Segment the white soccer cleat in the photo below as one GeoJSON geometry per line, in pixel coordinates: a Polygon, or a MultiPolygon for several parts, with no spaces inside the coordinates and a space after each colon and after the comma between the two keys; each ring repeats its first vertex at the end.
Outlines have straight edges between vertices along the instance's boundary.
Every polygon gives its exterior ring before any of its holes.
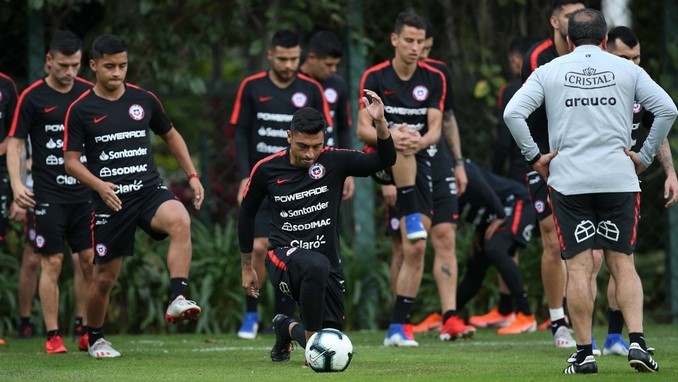
{"type": "Polygon", "coordinates": [[[553,336],[554,342],[554,346],[560,348],[567,348],[576,347],[576,342],[572,336],[569,330],[566,326],[560,326],[556,331],[553,336]]]}
{"type": "Polygon", "coordinates": [[[90,356],[98,359],[105,358],[113,358],[120,357],[121,353],[116,350],[112,348],[111,343],[103,338],[99,338],[93,345],[89,346],[88,352],[90,356]]]}
{"type": "Polygon", "coordinates": [[[201,308],[194,301],[185,299],[184,296],[178,295],[169,305],[166,311],[165,317],[166,321],[175,323],[184,320],[196,320],[199,316],[201,312],[201,308]]]}

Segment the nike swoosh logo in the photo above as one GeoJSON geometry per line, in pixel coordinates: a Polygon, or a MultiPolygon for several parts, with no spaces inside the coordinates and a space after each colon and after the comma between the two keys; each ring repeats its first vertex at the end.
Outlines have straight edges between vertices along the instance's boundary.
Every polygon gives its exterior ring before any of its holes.
{"type": "Polygon", "coordinates": [[[395,90],[384,90],[384,95],[392,95],[396,93],[398,92],[395,90]]]}
{"type": "Polygon", "coordinates": [[[273,99],[273,97],[271,96],[266,96],[264,97],[259,97],[259,102],[267,102],[273,99]]]}
{"type": "Polygon", "coordinates": [[[313,363],[314,362],[324,355],[327,351],[328,350],[326,350],[321,353],[317,355],[313,356],[313,354],[310,358],[313,363]]]}
{"type": "Polygon", "coordinates": [[[107,118],[108,115],[106,115],[99,117],[95,117],[94,119],[94,123],[97,124],[103,120],[107,118]]]}
{"type": "Polygon", "coordinates": [[[52,106],[54,107],[45,107],[44,109],[44,113],[49,113],[55,110],[56,108],[57,110],[57,106],[52,106]]]}
{"type": "Polygon", "coordinates": [[[184,286],[187,286],[189,284],[187,282],[183,281],[180,283],[184,286]]]}
{"type": "Polygon", "coordinates": [[[276,184],[282,184],[290,181],[292,179],[277,179],[276,182],[276,184]]]}
{"type": "Polygon", "coordinates": [[[407,190],[403,190],[402,193],[405,194],[406,194],[413,191],[415,189],[409,189],[407,190]]]}

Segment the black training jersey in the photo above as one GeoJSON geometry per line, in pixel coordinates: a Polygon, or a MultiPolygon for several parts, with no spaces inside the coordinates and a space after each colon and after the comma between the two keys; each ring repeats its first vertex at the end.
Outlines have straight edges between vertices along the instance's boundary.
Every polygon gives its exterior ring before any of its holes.
{"type": "MultiPolygon", "coordinates": [[[[0,72],[0,141],[4,140],[9,132],[15,111],[16,103],[17,105],[18,92],[15,84],[10,77],[0,72]]],[[[3,153],[0,157],[0,168],[2,171],[6,171],[6,157],[3,153]]]]}
{"type": "Polygon", "coordinates": [[[324,96],[329,108],[330,114],[332,118],[332,125],[327,127],[325,141],[327,146],[343,148],[352,148],[352,136],[351,129],[352,125],[350,104],[347,85],[344,79],[338,75],[334,74],[323,81],[319,81],[323,89],[324,96]]]}
{"type": "Polygon", "coordinates": [[[82,151],[84,146],[88,168],[96,177],[119,186],[115,193],[119,195],[130,194],[148,188],[155,188],[162,181],[156,167],[151,150],[150,130],[160,135],[168,133],[173,127],[159,100],[153,93],[133,85],[125,83],[125,93],[117,100],[110,101],[97,96],[92,89],[87,91],[70,106],[66,118],[64,145],[64,151],[82,151]]]}
{"type": "MultiPolygon", "coordinates": [[[[79,96],[92,87],[93,83],[77,77],[69,93],[60,93],[49,86],[45,79],[40,79],[23,91],[19,99],[16,114],[9,135],[21,139],[27,139],[30,135],[33,162],[32,171],[34,182],[34,191],[36,200],[48,203],[81,203],[89,198],[89,190],[74,178],[66,173],[63,154],[64,124],[68,108],[79,96]]],[[[86,158],[82,156],[81,161],[85,162],[86,158]]]]}
{"type": "MultiPolygon", "coordinates": [[[[524,57],[521,74],[523,84],[535,69],[551,61],[559,56],[552,38],[548,38],[536,43],[530,48],[524,57]]],[[[528,117],[527,121],[532,137],[538,146],[541,153],[546,153],[550,152],[548,136],[548,121],[547,119],[545,105],[543,105],[538,108],[528,117]]]]}
{"type": "MultiPolygon", "coordinates": [[[[406,81],[400,80],[389,60],[368,69],[362,76],[359,92],[359,106],[363,108],[362,98],[365,89],[373,90],[380,96],[384,104],[386,118],[390,127],[395,124],[407,123],[410,127],[416,130],[423,136],[428,130],[428,109],[433,108],[444,111],[447,85],[444,75],[441,71],[423,62],[419,61],[416,69],[411,78],[406,81]]],[[[426,150],[422,150],[416,155],[426,157],[426,150]]]]}
{"type": "Polygon", "coordinates": [[[466,192],[459,199],[459,209],[463,219],[479,226],[484,226],[496,218],[504,218],[511,215],[513,207],[518,200],[529,200],[529,194],[525,184],[503,177],[494,174],[484,169],[467,159],[465,159],[465,169],[468,176],[468,183],[466,192]]]}
{"type": "MultiPolygon", "coordinates": [[[[431,158],[432,177],[433,181],[440,181],[450,177],[454,163],[450,149],[443,134],[438,145],[429,147],[427,151],[431,158]]],[[[439,70],[443,75],[445,79],[446,91],[444,109],[446,111],[453,111],[454,103],[451,74],[449,69],[443,61],[428,58],[423,61],[429,65],[439,70]]]]}
{"type": "Polygon", "coordinates": [[[507,104],[509,101],[522,85],[521,79],[516,79],[506,84],[500,89],[497,104],[498,113],[497,128],[497,136],[494,147],[492,161],[492,170],[494,173],[524,183],[526,178],[527,170],[525,163],[525,159],[510,132],[503,118],[503,114],[507,104]],[[505,163],[508,159],[508,171],[504,171],[505,163]]]}
{"type": "Polygon", "coordinates": [[[633,120],[631,136],[632,140],[632,146],[631,151],[637,152],[641,149],[654,120],[654,116],[651,112],[646,110],[638,101],[634,101],[633,114],[633,120]],[[640,130],[641,124],[644,128],[644,130],[640,130]]]}
{"type": "Polygon", "coordinates": [[[248,177],[251,169],[257,162],[271,154],[283,150],[288,146],[287,135],[293,115],[297,110],[303,107],[312,107],[324,113],[326,117],[328,126],[332,125],[332,121],[327,104],[324,98],[321,85],[311,78],[299,73],[294,80],[288,87],[281,89],[272,82],[267,71],[246,78],[241,82],[231,116],[230,123],[236,127],[236,155],[241,180],[248,177]]]}
{"type": "Polygon", "coordinates": [[[358,151],[325,147],[314,164],[307,168],[290,164],[289,149],[274,154],[257,163],[254,167],[245,190],[241,206],[238,232],[241,252],[246,253],[251,252],[254,235],[254,219],[262,199],[268,197],[271,218],[269,239],[271,248],[296,247],[312,250],[324,254],[329,260],[333,270],[340,271],[342,267],[339,245],[339,233],[338,214],[341,202],[344,181],[347,176],[368,176],[395,163],[396,154],[392,139],[378,140],[378,152],[367,154],[358,151]]]}

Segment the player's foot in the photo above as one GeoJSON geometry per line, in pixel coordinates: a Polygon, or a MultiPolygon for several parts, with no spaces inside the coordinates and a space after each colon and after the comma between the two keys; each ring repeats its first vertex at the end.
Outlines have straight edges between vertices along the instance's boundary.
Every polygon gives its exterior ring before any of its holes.
{"type": "Polygon", "coordinates": [[[411,324],[391,324],[385,338],[383,342],[384,346],[407,347],[416,347],[420,344],[414,339],[414,337],[411,324]]]}
{"type": "Polygon", "coordinates": [[[17,333],[17,338],[22,339],[28,339],[32,338],[35,332],[35,326],[33,322],[29,321],[28,323],[24,324],[20,324],[17,333]]]}
{"type": "Polygon", "coordinates": [[[593,336],[591,338],[592,350],[592,354],[595,356],[599,356],[602,354],[600,348],[598,348],[598,347],[593,336]]]}
{"type": "Polygon", "coordinates": [[[585,358],[584,362],[579,363],[575,362],[570,363],[570,365],[563,370],[563,374],[594,374],[598,372],[597,364],[595,360],[594,356],[590,355],[585,358]]]}
{"type": "Polygon", "coordinates": [[[103,358],[111,358],[120,357],[121,353],[116,350],[112,348],[111,343],[103,338],[99,338],[96,342],[89,347],[88,351],[90,356],[98,359],[103,358]]]}
{"type": "Polygon", "coordinates": [[[421,220],[421,217],[419,213],[413,213],[405,217],[406,238],[411,241],[419,240],[427,238],[427,233],[421,220]]]}
{"type": "Polygon", "coordinates": [[[628,361],[629,365],[635,369],[640,372],[655,372],[659,371],[659,365],[655,362],[651,356],[654,354],[654,349],[648,347],[645,351],[638,343],[631,343],[629,347],[628,356],[628,361]]]}
{"type": "Polygon", "coordinates": [[[528,332],[532,332],[536,331],[537,323],[534,315],[526,315],[519,311],[515,319],[508,326],[498,329],[497,334],[518,334],[528,332]]]}
{"type": "Polygon", "coordinates": [[[576,347],[576,342],[572,336],[570,332],[568,327],[564,326],[560,326],[556,331],[553,336],[554,342],[554,346],[560,348],[569,348],[576,347]]]}
{"type": "Polygon", "coordinates": [[[271,359],[274,362],[286,362],[290,360],[291,344],[292,339],[289,333],[290,318],[283,314],[278,314],[272,319],[273,327],[276,337],[276,341],[270,353],[271,359]]]}
{"type": "Polygon", "coordinates": [[[466,325],[462,319],[456,316],[452,316],[446,320],[440,331],[440,339],[444,341],[450,340],[454,340],[458,338],[472,338],[476,332],[476,328],[470,325],[466,325]]]}
{"type": "Polygon", "coordinates": [[[489,312],[483,315],[473,316],[469,318],[469,324],[479,328],[494,327],[505,327],[512,323],[515,318],[515,313],[511,312],[509,315],[504,315],[500,313],[497,307],[496,307],[489,312]]]}
{"type": "Polygon", "coordinates": [[[616,355],[627,356],[629,352],[629,346],[624,340],[621,334],[608,334],[605,341],[603,351],[603,355],[616,355]]]}
{"type": "Polygon", "coordinates": [[[537,330],[542,331],[550,328],[551,324],[551,320],[552,319],[548,318],[540,324],[538,325],[537,330]]]}
{"type": "Polygon", "coordinates": [[[419,333],[439,329],[442,325],[442,316],[439,312],[435,312],[430,314],[423,320],[419,324],[411,326],[413,333],[419,333]]]}
{"type": "Polygon", "coordinates": [[[171,322],[175,323],[184,320],[196,320],[199,316],[201,312],[201,308],[194,301],[185,299],[184,296],[179,295],[171,302],[167,308],[165,316],[165,320],[171,322]]]}
{"type": "Polygon", "coordinates": [[[78,349],[81,351],[88,351],[89,343],[89,334],[85,331],[78,339],[78,349]]]}
{"type": "Polygon", "coordinates": [[[237,334],[239,338],[248,339],[255,339],[257,335],[258,329],[258,312],[246,312],[244,316],[243,321],[239,330],[237,334]]]}
{"type": "Polygon", "coordinates": [[[47,354],[53,354],[66,353],[67,350],[64,344],[63,338],[58,334],[51,337],[46,341],[45,346],[47,354]]]}
{"type": "Polygon", "coordinates": [[[5,341],[1,338],[0,339],[0,345],[5,345],[5,341]]]}

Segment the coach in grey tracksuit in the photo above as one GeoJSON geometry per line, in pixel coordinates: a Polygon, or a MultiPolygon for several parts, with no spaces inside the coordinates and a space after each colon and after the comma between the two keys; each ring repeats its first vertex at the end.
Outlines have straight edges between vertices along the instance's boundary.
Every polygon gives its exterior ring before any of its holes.
{"type": "Polygon", "coordinates": [[[592,272],[592,247],[603,248],[608,267],[618,284],[617,298],[628,328],[630,339],[629,363],[640,371],[658,371],[658,366],[648,354],[642,332],[642,284],[635,270],[633,256],[637,230],[640,190],[637,174],[649,166],[676,117],[676,107],[667,93],[654,82],[643,69],[629,61],[606,52],[606,24],[601,13],[589,8],[573,13],[569,20],[568,43],[572,52],[537,69],[510,101],[505,110],[504,118],[524,156],[547,181],[563,257],[567,266],[567,298],[570,315],[576,334],[577,350],[576,361],[565,369],[565,373],[597,373],[597,366],[591,351],[591,325],[593,302],[589,279],[592,272]],[[630,151],[634,99],[656,115],[647,139],[638,154],[630,151]],[[541,153],[531,136],[525,119],[544,102],[549,122],[548,129],[551,153],[541,153]]]}

